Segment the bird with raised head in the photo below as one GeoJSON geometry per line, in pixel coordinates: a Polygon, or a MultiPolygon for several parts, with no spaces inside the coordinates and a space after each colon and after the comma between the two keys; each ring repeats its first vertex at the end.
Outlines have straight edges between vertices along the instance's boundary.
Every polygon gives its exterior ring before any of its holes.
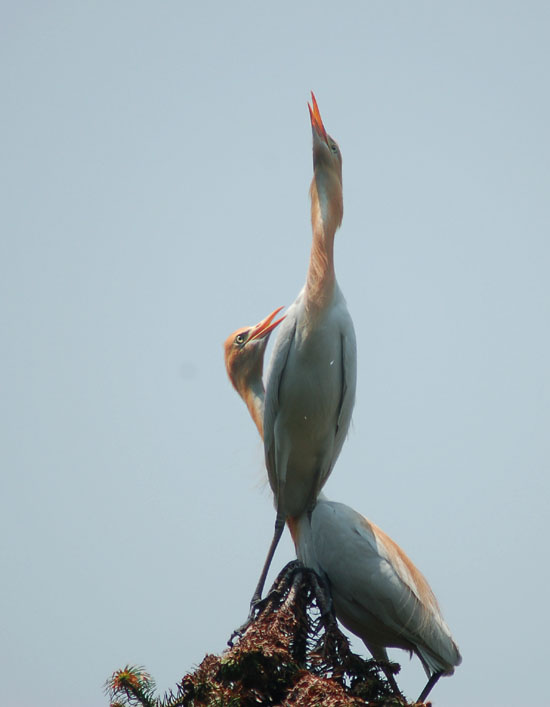
{"type": "Polygon", "coordinates": [[[310,188],[311,204],[312,245],[305,286],[288,310],[276,338],[267,378],[263,423],[265,458],[269,481],[274,494],[276,513],[275,531],[263,569],[251,603],[251,613],[260,598],[270,564],[288,516],[296,517],[313,508],[318,495],[330,474],[339,455],[348,431],[355,399],[356,377],[356,345],[354,327],[343,295],[336,281],[333,250],[335,234],[343,218],[342,159],[338,145],[325,129],[315,97],[312,92],[312,105],[308,104],[313,136],[313,163],[314,173],[310,188]]]}

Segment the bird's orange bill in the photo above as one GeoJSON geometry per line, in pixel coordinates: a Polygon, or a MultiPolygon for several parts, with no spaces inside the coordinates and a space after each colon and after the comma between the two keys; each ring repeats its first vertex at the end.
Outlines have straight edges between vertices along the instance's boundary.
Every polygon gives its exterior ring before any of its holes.
{"type": "Polygon", "coordinates": [[[285,315],[275,321],[273,321],[275,317],[284,307],[279,307],[254,327],[250,333],[249,341],[256,339],[264,338],[285,319],[285,315]]]}
{"type": "Polygon", "coordinates": [[[319,136],[323,138],[326,141],[328,141],[327,134],[322,121],[317,102],[315,96],[313,92],[311,92],[312,100],[312,106],[308,103],[309,112],[312,126],[319,136]]]}

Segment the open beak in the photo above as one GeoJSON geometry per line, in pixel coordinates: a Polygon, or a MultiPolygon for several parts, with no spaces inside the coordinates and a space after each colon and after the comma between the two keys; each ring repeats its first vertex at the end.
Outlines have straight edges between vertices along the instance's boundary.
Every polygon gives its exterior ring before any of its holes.
{"type": "Polygon", "coordinates": [[[275,321],[273,321],[276,316],[284,307],[279,307],[254,327],[251,331],[248,340],[249,341],[266,338],[265,337],[284,320],[286,315],[281,317],[275,321]]]}
{"type": "Polygon", "coordinates": [[[320,137],[328,144],[328,137],[322,121],[317,102],[315,96],[313,92],[311,92],[312,100],[312,106],[308,103],[309,110],[312,128],[317,134],[320,137]]]}

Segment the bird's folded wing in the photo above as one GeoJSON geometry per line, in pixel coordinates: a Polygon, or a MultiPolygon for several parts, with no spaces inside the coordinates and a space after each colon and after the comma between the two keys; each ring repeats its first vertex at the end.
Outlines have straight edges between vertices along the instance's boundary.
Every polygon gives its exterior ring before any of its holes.
{"type": "Polygon", "coordinates": [[[335,434],[333,460],[329,474],[340,453],[348,432],[355,402],[356,380],[356,345],[355,334],[352,326],[346,331],[341,333],[341,354],[342,376],[342,390],[335,434]]]}
{"type": "Polygon", "coordinates": [[[283,376],[291,346],[295,336],[297,320],[297,310],[296,302],[288,309],[285,319],[280,326],[271,357],[267,378],[264,409],[264,440],[265,460],[270,484],[273,492],[277,494],[276,474],[275,423],[279,409],[279,395],[281,380],[283,376]]]}

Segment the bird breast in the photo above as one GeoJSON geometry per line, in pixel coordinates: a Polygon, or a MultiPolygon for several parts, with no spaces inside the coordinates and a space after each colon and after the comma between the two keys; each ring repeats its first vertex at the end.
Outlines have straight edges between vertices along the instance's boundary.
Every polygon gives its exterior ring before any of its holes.
{"type": "Polygon", "coordinates": [[[299,310],[295,337],[289,350],[287,361],[279,385],[279,406],[275,427],[275,436],[279,450],[278,459],[287,460],[276,472],[284,479],[282,505],[286,515],[297,515],[303,511],[329,475],[336,457],[335,440],[343,393],[343,372],[341,323],[335,310],[330,310],[316,322],[316,326],[309,328],[299,310]]]}

